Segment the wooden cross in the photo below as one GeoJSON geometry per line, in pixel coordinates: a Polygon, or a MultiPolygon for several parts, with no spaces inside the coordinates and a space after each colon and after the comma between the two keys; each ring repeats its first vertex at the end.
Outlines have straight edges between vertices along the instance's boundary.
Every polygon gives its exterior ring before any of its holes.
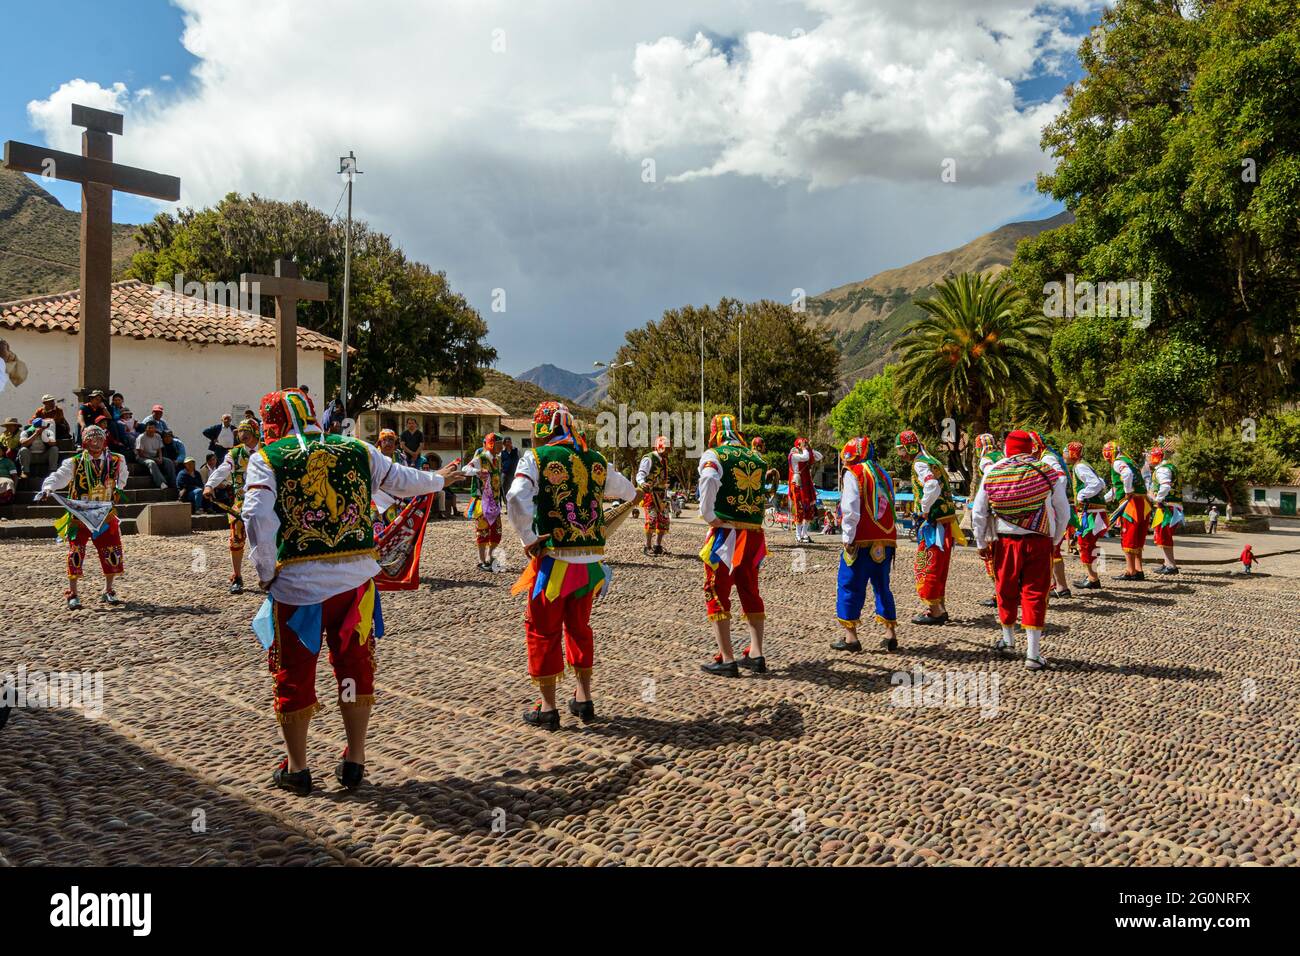
{"type": "Polygon", "coordinates": [[[124,115],[74,104],[71,108],[71,125],[84,127],[81,156],[13,141],[4,142],[3,167],[82,184],[80,244],[80,385],[82,398],[92,389],[110,390],[112,230],[112,195],[115,190],[172,202],[180,198],[180,178],[113,163],[112,135],[122,135],[124,115]]]}
{"type": "Polygon", "coordinates": [[[329,297],[327,283],[300,279],[297,265],[292,260],[276,259],[273,276],[245,273],[240,276],[241,300],[246,301],[249,293],[268,294],[274,297],[277,323],[276,344],[276,389],[296,388],[299,384],[297,366],[297,323],[296,312],[298,300],[323,301],[329,297]]]}

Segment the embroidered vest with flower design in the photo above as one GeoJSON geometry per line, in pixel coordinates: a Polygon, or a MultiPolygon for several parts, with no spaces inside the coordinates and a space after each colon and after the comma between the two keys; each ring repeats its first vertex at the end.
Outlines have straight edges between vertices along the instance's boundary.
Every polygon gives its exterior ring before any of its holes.
{"type": "Polygon", "coordinates": [[[646,479],[646,484],[651,491],[663,492],[667,490],[669,482],[669,476],[666,455],[653,451],[647,456],[650,460],[651,467],[646,479]]]}
{"type": "Polygon", "coordinates": [[[605,545],[603,507],[602,502],[608,466],[603,455],[592,449],[582,451],[567,445],[544,445],[531,449],[538,466],[539,484],[536,495],[533,529],[540,536],[550,535],[549,547],[560,553],[603,554],[605,545]]]}
{"type": "Polygon", "coordinates": [[[230,479],[233,498],[233,508],[237,512],[242,509],[247,466],[252,454],[247,447],[241,444],[228,452],[231,463],[230,479]]]}
{"type": "MultiPolygon", "coordinates": [[[[102,501],[114,501],[116,497],[116,482],[120,464],[124,461],[123,456],[108,451],[97,459],[91,457],[89,453],[83,450],[76,457],[72,480],[70,484],[70,498],[77,500],[102,501]]],[[[111,510],[110,515],[116,512],[111,510]]]]}
{"type": "MultiPolygon", "coordinates": [[[[930,475],[939,482],[941,489],[939,497],[930,508],[929,513],[921,517],[932,522],[954,517],[956,510],[946,470],[938,460],[924,451],[914,461],[923,462],[929,467],[930,475]]],[[[924,496],[924,484],[918,480],[914,462],[912,470],[912,485],[915,508],[919,509],[924,496]]]]}
{"type": "Polygon", "coordinates": [[[363,442],[335,434],[321,437],[312,436],[303,447],[294,435],[264,446],[259,452],[275,472],[277,491],[275,509],[281,523],[277,537],[277,565],[313,559],[332,559],[376,553],[371,515],[371,478],[369,452],[363,442]]]}
{"type": "Polygon", "coordinates": [[[717,517],[726,523],[737,527],[760,528],[766,502],[763,484],[765,461],[759,454],[744,446],[723,444],[713,449],[721,465],[720,483],[714,503],[714,511],[717,517]]]}

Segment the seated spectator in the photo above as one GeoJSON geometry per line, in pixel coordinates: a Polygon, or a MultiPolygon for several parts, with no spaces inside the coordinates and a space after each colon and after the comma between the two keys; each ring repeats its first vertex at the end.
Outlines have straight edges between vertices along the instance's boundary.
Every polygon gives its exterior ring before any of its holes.
{"type": "Polygon", "coordinates": [[[207,510],[207,505],[203,495],[204,480],[202,476],[196,469],[196,461],[191,457],[186,457],[183,462],[181,470],[176,474],[176,483],[178,490],[178,500],[188,501],[191,505],[193,513],[200,513],[207,510]]]}
{"type": "Polygon", "coordinates": [[[128,436],[133,436],[137,434],[136,423],[132,412],[129,408],[123,407],[121,411],[119,422],[124,433],[128,436]]]}
{"type": "MultiPolygon", "coordinates": [[[[20,424],[16,418],[10,417],[3,422],[3,430],[0,434],[0,453],[6,459],[13,463],[15,470],[20,469],[18,452],[21,446],[20,424]]],[[[20,470],[17,477],[23,477],[20,470]]]]}
{"type": "Polygon", "coordinates": [[[219,464],[217,454],[210,450],[206,455],[204,465],[199,468],[200,473],[206,483],[211,474],[219,464]]]}
{"type": "Polygon", "coordinates": [[[400,437],[400,443],[407,456],[408,460],[413,461],[419,457],[422,451],[423,439],[422,430],[418,428],[416,418],[408,417],[405,424],[406,426],[400,437]]]}
{"type": "Polygon", "coordinates": [[[170,429],[162,416],[164,411],[162,404],[156,404],[152,407],[150,416],[137,422],[136,427],[137,434],[142,433],[147,425],[153,424],[157,432],[160,436],[170,429]]]}
{"type": "Polygon", "coordinates": [[[34,418],[31,424],[21,432],[18,460],[19,471],[24,474],[29,474],[32,460],[44,461],[48,473],[57,471],[59,460],[59,449],[55,440],[56,428],[53,419],[34,418]]]}
{"type": "Polygon", "coordinates": [[[78,426],[79,430],[95,423],[102,416],[111,418],[105,400],[104,393],[100,390],[92,390],[79,407],[78,416],[78,426]]]}
{"type": "Polygon", "coordinates": [[[14,499],[17,487],[17,464],[7,457],[0,457],[0,505],[10,504],[14,499]]]}
{"type": "Polygon", "coordinates": [[[62,409],[53,395],[46,394],[42,396],[42,405],[36,409],[32,417],[53,420],[55,424],[55,435],[56,441],[72,438],[71,427],[62,409]]]}
{"type": "Polygon", "coordinates": [[[217,455],[218,464],[224,459],[227,453],[238,441],[235,435],[233,420],[231,414],[224,414],[219,422],[203,430],[202,435],[209,440],[209,450],[217,455]]]}
{"type": "Polygon", "coordinates": [[[187,456],[186,446],[169,431],[163,431],[161,437],[163,442],[162,451],[164,458],[173,462],[177,473],[181,470],[183,463],[187,456]]]}
{"type": "Polygon", "coordinates": [[[137,458],[147,466],[155,487],[166,489],[176,481],[175,462],[162,454],[163,440],[152,420],[146,420],[144,431],[137,437],[135,451],[137,458]]]}

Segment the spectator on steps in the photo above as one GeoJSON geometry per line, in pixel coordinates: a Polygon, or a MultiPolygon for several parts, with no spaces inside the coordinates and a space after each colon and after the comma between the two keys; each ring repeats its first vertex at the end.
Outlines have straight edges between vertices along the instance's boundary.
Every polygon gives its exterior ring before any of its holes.
{"type": "Polygon", "coordinates": [[[155,427],[157,432],[160,436],[170,429],[163,418],[164,407],[160,404],[156,404],[152,407],[150,416],[141,420],[136,423],[136,428],[137,434],[143,433],[146,427],[151,424],[155,427]]]}
{"type": "Polygon", "coordinates": [[[17,466],[15,462],[6,457],[0,457],[0,505],[10,504],[14,499],[17,486],[16,482],[17,466]]]}
{"type": "Polygon", "coordinates": [[[217,455],[217,465],[224,459],[226,454],[238,441],[235,435],[233,420],[231,414],[224,414],[220,422],[203,430],[203,436],[209,440],[209,450],[217,455]]]}
{"type": "Polygon", "coordinates": [[[204,465],[198,468],[206,484],[207,480],[219,464],[219,460],[215,452],[207,452],[204,465]]]}
{"type": "Polygon", "coordinates": [[[55,424],[55,430],[56,440],[71,439],[71,428],[62,408],[58,404],[57,400],[54,395],[46,394],[42,396],[42,404],[35,411],[32,417],[53,420],[55,424]]]}
{"type": "Polygon", "coordinates": [[[188,454],[184,443],[177,439],[171,431],[161,431],[163,458],[173,462],[175,471],[179,473],[188,454]]]}
{"type": "Polygon", "coordinates": [[[110,445],[121,454],[122,449],[129,448],[133,442],[135,436],[127,435],[115,419],[102,390],[93,390],[79,409],[78,420],[79,429],[83,429],[89,425],[98,424],[105,429],[110,445]]]}
{"type": "MultiPolygon", "coordinates": [[[[18,452],[21,446],[20,424],[16,418],[11,417],[3,422],[3,429],[0,433],[0,455],[13,463],[15,469],[20,469],[18,452]]],[[[20,470],[17,477],[22,478],[20,470]]]]}
{"type": "Polygon", "coordinates": [[[177,473],[176,480],[179,500],[188,501],[191,505],[192,513],[200,513],[208,509],[203,494],[204,480],[202,476],[196,469],[196,461],[191,457],[186,457],[183,462],[181,470],[177,473]]]}
{"type": "Polygon", "coordinates": [[[163,440],[153,421],[147,419],[144,431],[137,437],[135,451],[137,458],[147,466],[155,487],[166,489],[175,483],[175,463],[162,455],[163,440]]]}
{"type": "Polygon", "coordinates": [[[32,460],[45,463],[48,473],[58,469],[59,453],[57,442],[49,439],[54,439],[56,431],[53,419],[35,418],[29,426],[21,432],[18,460],[19,471],[25,474],[29,474],[32,460]]]}

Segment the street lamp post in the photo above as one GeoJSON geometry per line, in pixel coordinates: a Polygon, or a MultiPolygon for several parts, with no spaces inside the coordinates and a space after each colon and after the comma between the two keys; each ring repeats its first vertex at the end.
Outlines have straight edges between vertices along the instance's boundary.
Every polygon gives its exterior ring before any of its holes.
{"type": "MultiPolygon", "coordinates": [[[[613,372],[617,369],[632,367],[635,363],[631,360],[623,362],[612,362],[608,363],[597,361],[593,362],[593,367],[598,368],[605,368],[609,374],[609,388],[607,394],[612,393],[614,382],[613,372]]],[[[616,440],[611,461],[612,467],[617,471],[617,455],[618,445],[616,440]]]]}
{"type": "Polygon", "coordinates": [[[829,395],[829,391],[820,391],[815,393],[811,393],[805,390],[801,390],[795,395],[807,398],[808,416],[808,433],[811,437],[813,427],[812,408],[812,400],[814,396],[821,397],[825,397],[829,395]]]}

